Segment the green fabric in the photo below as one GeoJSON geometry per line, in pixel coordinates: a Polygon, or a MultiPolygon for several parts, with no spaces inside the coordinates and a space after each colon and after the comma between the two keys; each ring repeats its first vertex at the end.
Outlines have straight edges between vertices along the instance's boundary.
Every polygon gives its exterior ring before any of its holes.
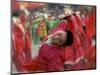
{"type": "Polygon", "coordinates": [[[31,35],[33,43],[34,44],[38,44],[40,42],[40,38],[38,34],[36,32],[36,28],[37,28],[39,23],[39,19],[34,20],[32,22],[31,33],[32,37],[31,35]]]}
{"type": "Polygon", "coordinates": [[[47,28],[50,29],[55,28],[60,21],[61,20],[56,19],[58,20],[45,20],[47,28]]]}

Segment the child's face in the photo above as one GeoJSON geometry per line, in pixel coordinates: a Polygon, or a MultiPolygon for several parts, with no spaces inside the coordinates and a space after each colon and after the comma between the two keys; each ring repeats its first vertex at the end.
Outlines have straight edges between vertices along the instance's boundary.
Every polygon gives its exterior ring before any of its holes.
{"type": "Polygon", "coordinates": [[[64,9],[64,14],[69,15],[73,14],[72,13],[72,9],[68,8],[64,9]]]}
{"type": "Polygon", "coordinates": [[[67,35],[66,32],[62,31],[57,31],[59,32],[54,33],[52,39],[52,43],[57,45],[61,46],[65,43],[67,35]]]}

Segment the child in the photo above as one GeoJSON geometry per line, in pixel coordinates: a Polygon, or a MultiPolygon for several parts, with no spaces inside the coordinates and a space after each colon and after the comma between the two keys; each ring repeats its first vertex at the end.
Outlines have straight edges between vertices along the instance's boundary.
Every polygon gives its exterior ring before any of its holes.
{"type": "MultiPolygon", "coordinates": [[[[34,62],[32,63],[24,66],[29,70],[27,71],[60,71],[64,70],[65,55],[65,50],[64,52],[65,44],[69,41],[66,41],[72,38],[68,38],[69,34],[68,36],[66,31],[67,29],[66,25],[67,26],[65,22],[66,21],[61,21],[56,28],[52,29],[52,30],[46,41],[42,42],[41,46],[39,50],[39,52],[36,58],[37,59],[32,61],[34,62]]],[[[71,40],[70,42],[72,42],[71,40]]]]}
{"type": "Polygon", "coordinates": [[[36,60],[38,60],[36,61],[40,63],[40,64],[45,66],[48,72],[49,71],[60,71],[64,69],[64,47],[63,46],[66,40],[67,35],[66,32],[62,31],[58,31],[54,33],[51,37],[51,42],[49,43],[45,43],[40,47],[39,52],[39,53],[36,60]]]}

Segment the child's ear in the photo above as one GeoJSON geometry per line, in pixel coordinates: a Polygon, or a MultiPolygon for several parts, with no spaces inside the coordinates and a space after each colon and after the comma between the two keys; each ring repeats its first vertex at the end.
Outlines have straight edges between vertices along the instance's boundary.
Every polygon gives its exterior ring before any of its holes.
{"type": "Polygon", "coordinates": [[[68,30],[67,33],[67,38],[65,44],[67,46],[68,46],[72,45],[73,41],[73,33],[72,32],[68,30]]]}

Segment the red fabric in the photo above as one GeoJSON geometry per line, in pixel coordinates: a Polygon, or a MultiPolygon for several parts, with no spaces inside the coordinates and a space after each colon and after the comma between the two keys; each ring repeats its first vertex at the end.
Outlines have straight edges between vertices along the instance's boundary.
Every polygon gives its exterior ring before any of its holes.
{"type": "Polygon", "coordinates": [[[48,34],[52,34],[56,32],[56,31],[63,30],[67,30],[67,24],[63,19],[57,26],[56,28],[51,29],[50,33],[48,34]]]}
{"type": "Polygon", "coordinates": [[[13,48],[12,49],[13,53],[12,58],[13,56],[13,61],[15,65],[18,72],[22,72],[26,71],[26,68],[23,68],[23,64],[28,63],[32,61],[31,47],[31,41],[29,33],[29,31],[28,31],[25,33],[21,30],[22,29],[13,23],[12,26],[12,36],[13,48]]]}
{"type": "Polygon", "coordinates": [[[14,24],[12,26],[12,33],[15,39],[14,39],[16,47],[16,50],[19,51],[23,50],[24,48],[25,41],[24,40],[24,33],[22,32],[21,28],[14,24]]]}
{"type": "Polygon", "coordinates": [[[92,46],[88,48],[85,53],[85,57],[87,60],[87,62],[85,66],[85,69],[96,68],[96,46],[92,46]]]}
{"type": "Polygon", "coordinates": [[[47,4],[44,3],[32,2],[31,2],[27,4],[26,7],[27,9],[32,10],[33,8],[37,8],[45,5],[47,4]]]}
{"type": "Polygon", "coordinates": [[[82,23],[85,27],[86,25],[86,23],[87,17],[84,15],[81,16],[82,23]]]}
{"type": "Polygon", "coordinates": [[[53,46],[50,46],[46,44],[45,44],[42,46],[41,47],[39,50],[39,53],[37,57],[36,56],[36,60],[33,60],[32,63],[26,64],[22,66],[27,69],[29,71],[59,71],[63,69],[64,67],[63,68],[64,62],[64,50],[61,50],[63,49],[58,47],[51,45],[53,46]]]}
{"type": "Polygon", "coordinates": [[[79,32],[83,32],[82,26],[83,24],[81,18],[82,17],[79,17],[76,13],[74,16],[77,23],[78,29],[79,32]]]}
{"type": "Polygon", "coordinates": [[[25,36],[25,49],[24,47],[25,51],[26,61],[28,63],[32,61],[32,44],[30,36],[30,30],[27,29],[25,36]]]}
{"type": "Polygon", "coordinates": [[[68,25],[68,29],[73,32],[74,32],[75,27],[77,24],[74,16],[72,14],[69,19],[69,16],[68,18],[66,17],[68,25]]]}
{"type": "MultiPolygon", "coordinates": [[[[74,64],[76,60],[80,58],[80,57],[84,55],[80,42],[78,35],[77,36],[74,32],[74,41],[72,45],[68,47],[66,45],[65,52],[65,56],[66,62],[69,61],[73,62],[74,64]]],[[[73,65],[67,66],[66,70],[73,70],[78,69],[76,70],[81,69],[82,69],[82,65],[79,61],[77,64],[73,65]]]]}
{"type": "Polygon", "coordinates": [[[12,6],[12,11],[15,12],[20,9],[20,7],[17,1],[15,0],[11,0],[12,4],[11,2],[12,6]]]}
{"type": "Polygon", "coordinates": [[[74,60],[73,55],[74,57],[73,47],[71,46],[67,47],[65,49],[65,59],[66,61],[70,61],[74,62],[74,60]]]}
{"type": "Polygon", "coordinates": [[[30,26],[32,26],[32,15],[30,15],[29,18],[30,26]]]}
{"type": "Polygon", "coordinates": [[[94,58],[96,58],[94,56],[96,48],[95,46],[91,46],[91,48],[90,46],[86,52],[85,51],[85,56],[89,61],[94,58]],[[92,55],[93,55],[93,56],[92,57],[92,55]]]}
{"type": "Polygon", "coordinates": [[[83,51],[85,51],[89,48],[91,44],[91,40],[89,40],[87,36],[85,35],[87,34],[82,34],[82,32],[79,36],[82,48],[83,48],[83,51]]]}
{"type": "Polygon", "coordinates": [[[46,71],[47,70],[46,66],[42,65],[35,60],[32,60],[32,62],[28,64],[25,64],[24,63],[23,68],[25,68],[29,71],[27,72],[32,71],[46,71]]]}
{"type": "Polygon", "coordinates": [[[22,31],[18,26],[13,23],[12,24],[12,40],[13,44],[12,42],[13,46],[12,51],[13,52],[12,57],[14,63],[18,72],[23,72],[27,70],[22,67],[22,66],[24,63],[25,59],[24,50],[24,46],[25,42],[24,39],[24,35],[22,31]]]}
{"type": "Polygon", "coordinates": [[[59,71],[63,69],[64,68],[63,64],[64,66],[64,52],[63,48],[53,45],[43,44],[45,45],[42,45],[39,51],[39,53],[36,60],[41,64],[46,66],[47,67],[47,71],[59,71]],[[56,61],[55,62],[55,60],[56,60],[56,61]]]}
{"type": "Polygon", "coordinates": [[[25,26],[26,21],[26,17],[24,16],[26,16],[24,12],[19,14],[19,18],[23,26],[25,26]]]}
{"type": "Polygon", "coordinates": [[[94,7],[88,15],[86,27],[86,32],[88,38],[89,36],[90,40],[95,34],[95,26],[96,14],[96,9],[94,7]]]}

